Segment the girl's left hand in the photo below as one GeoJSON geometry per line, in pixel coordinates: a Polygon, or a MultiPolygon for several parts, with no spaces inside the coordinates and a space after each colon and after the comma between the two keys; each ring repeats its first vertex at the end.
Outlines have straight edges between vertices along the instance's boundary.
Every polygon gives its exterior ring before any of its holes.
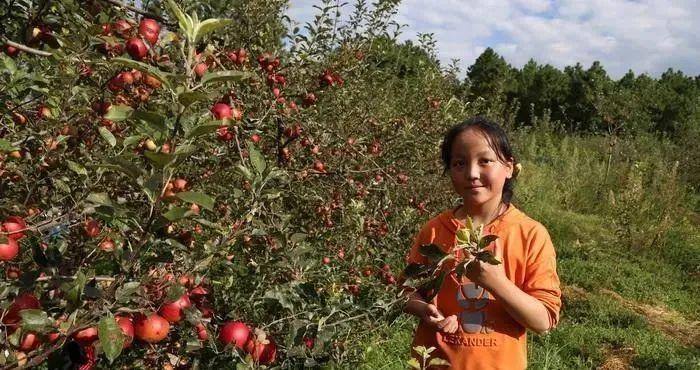
{"type": "Polygon", "coordinates": [[[501,282],[508,279],[506,278],[503,260],[503,248],[501,244],[500,239],[496,239],[494,251],[492,251],[495,256],[502,263],[495,265],[477,260],[472,256],[473,262],[467,263],[466,275],[471,281],[489,290],[491,290],[501,282]]]}

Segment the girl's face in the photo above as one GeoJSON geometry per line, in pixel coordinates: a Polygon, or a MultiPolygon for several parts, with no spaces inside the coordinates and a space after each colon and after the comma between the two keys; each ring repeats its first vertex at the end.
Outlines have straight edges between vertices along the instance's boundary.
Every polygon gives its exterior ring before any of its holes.
{"type": "Polygon", "coordinates": [[[513,171],[513,164],[512,159],[504,163],[500,161],[496,153],[490,146],[485,136],[480,131],[473,129],[467,129],[459,134],[453,142],[451,150],[451,160],[449,172],[454,189],[463,199],[466,205],[475,206],[480,208],[484,206],[488,209],[496,207],[501,202],[503,188],[506,180],[512,177],[513,171]]]}

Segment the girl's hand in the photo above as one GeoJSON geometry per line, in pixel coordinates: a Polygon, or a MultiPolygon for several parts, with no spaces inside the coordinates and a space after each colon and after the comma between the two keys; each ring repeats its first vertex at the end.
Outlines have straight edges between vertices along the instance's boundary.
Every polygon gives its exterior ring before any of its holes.
{"type": "Polygon", "coordinates": [[[440,329],[438,325],[445,319],[444,317],[434,304],[426,303],[424,311],[421,317],[422,321],[423,321],[434,327],[436,329],[440,329]]]}
{"type": "Polygon", "coordinates": [[[496,239],[495,243],[495,247],[493,252],[495,256],[501,263],[497,265],[494,265],[474,259],[467,266],[465,274],[471,281],[491,291],[506,278],[503,260],[503,248],[500,242],[500,239],[496,239]]]}
{"type": "Polygon", "coordinates": [[[452,334],[456,332],[459,327],[459,325],[458,320],[456,315],[451,315],[446,318],[440,322],[438,323],[438,327],[441,331],[445,333],[452,334]]]}

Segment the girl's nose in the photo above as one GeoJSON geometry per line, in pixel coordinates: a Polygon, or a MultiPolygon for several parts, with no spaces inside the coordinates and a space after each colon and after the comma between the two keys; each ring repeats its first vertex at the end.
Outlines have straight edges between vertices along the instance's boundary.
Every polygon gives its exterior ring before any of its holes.
{"type": "Polygon", "coordinates": [[[469,169],[467,172],[470,180],[477,179],[480,177],[479,167],[477,163],[472,163],[474,164],[469,165],[469,169]]]}

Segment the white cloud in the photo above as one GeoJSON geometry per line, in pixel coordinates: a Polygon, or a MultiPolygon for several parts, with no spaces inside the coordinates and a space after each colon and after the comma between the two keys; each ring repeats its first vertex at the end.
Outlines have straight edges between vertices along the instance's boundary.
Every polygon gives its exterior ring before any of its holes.
{"type": "MultiPolygon", "coordinates": [[[[619,78],[630,69],[638,73],[647,73],[657,76],[669,68],[681,70],[690,75],[700,75],[700,10],[695,0],[558,0],[404,0],[400,6],[396,21],[407,24],[401,39],[415,39],[417,33],[434,33],[437,41],[438,55],[446,66],[452,58],[459,58],[464,71],[486,47],[492,47],[512,65],[519,67],[532,58],[540,63],[549,63],[560,68],[580,62],[585,68],[598,59],[613,78],[619,78]]],[[[316,10],[311,6],[319,2],[311,0],[292,0],[289,15],[303,22],[309,21],[316,10]]],[[[350,13],[353,1],[343,9],[350,13]]]]}

